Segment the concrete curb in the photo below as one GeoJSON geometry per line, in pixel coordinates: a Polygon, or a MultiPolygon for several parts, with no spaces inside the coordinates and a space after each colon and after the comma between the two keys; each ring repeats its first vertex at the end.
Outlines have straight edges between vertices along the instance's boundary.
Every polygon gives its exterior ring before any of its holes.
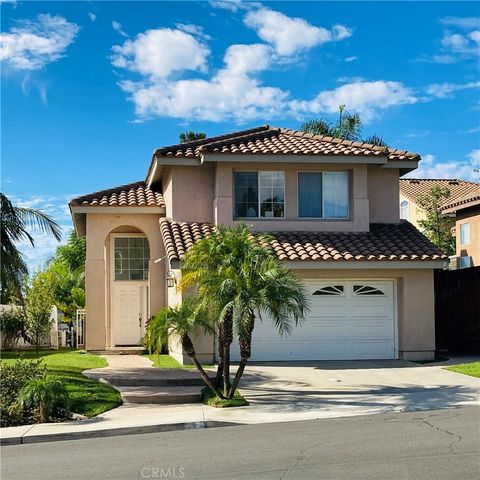
{"type": "Polygon", "coordinates": [[[113,437],[114,436],[154,433],[172,431],[211,428],[239,425],[238,423],[228,422],[204,421],[186,422],[170,424],[146,425],[142,426],[122,427],[108,429],[85,431],[58,433],[51,433],[26,435],[31,429],[20,435],[0,438],[0,445],[2,446],[61,441],[81,439],[113,437]]]}

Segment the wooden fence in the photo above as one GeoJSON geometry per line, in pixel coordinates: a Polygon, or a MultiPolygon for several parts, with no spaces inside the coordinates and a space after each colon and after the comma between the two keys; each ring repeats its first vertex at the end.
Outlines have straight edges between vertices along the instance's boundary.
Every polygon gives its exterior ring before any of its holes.
{"type": "Polygon", "coordinates": [[[435,299],[436,331],[436,351],[445,351],[461,353],[480,353],[480,266],[457,270],[435,271],[435,299]]]}

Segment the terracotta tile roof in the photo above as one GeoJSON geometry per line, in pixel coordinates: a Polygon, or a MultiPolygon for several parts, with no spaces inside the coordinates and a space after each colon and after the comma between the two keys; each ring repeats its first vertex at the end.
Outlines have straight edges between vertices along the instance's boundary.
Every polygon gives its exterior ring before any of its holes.
{"type": "Polygon", "coordinates": [[[340,155],[361,156],[386,156],[390,160],[417,161],[421,158],[418,154],[391,148],[375,146],[371,144],[356,142],[325,136],[316,135],[289,129],[267,126],[235,132],[229,134],[166,147],[156,150],[154,157],[168,157],[199,158],[203,153],[218,154],[235,154],[302,155],[331,155],[336,156],[340,155]]]}
{"type": "Polygon", "coordinates": [[[448,202],[443,205],[443,210],[456,211],[464,209],[476,205],[480,205],[480,185],[479,183],[477,190],[465,196],[456,198],[453,202],[451,199],[448,199],[448,202]]]}
{"type": "Polygon", "coordinates": [[[480,187],[480,184],[468,181],[455,179],[415,179],[400,179],[400,194],[412,201],[415,202],[419,196],[426,194],[435,186],[445,187],[449,189],[451,195],[445,200],[444,205],[451,204],[464,197],[477,192],[480,187]]]}
{"type": "Polygon", "coordinates": [[[151,207],[166,207],[162,193],[147,187],[144,181],[137,182],[108,189],[88,194],[72,199],[70,203],[71,206],[116,206],[121,207],[128,206],[151,207]]]}
{"type": "MultiPolygon", "coordinates": [[[[360,261],[437,260],[446,259],[445,255],[414,227],[410,223],[403,221],[398,224],[370,224],[370,232],[271,232],[273,238],[271,245],[280,260],[299,261],[360,261]]],[[[189,247],[199,240],[212,234],[215,228],[212,224],[186,223],[177,222],[163,218],[160,223],[161,233],[169,260],[181,260],[189,247]]]]}

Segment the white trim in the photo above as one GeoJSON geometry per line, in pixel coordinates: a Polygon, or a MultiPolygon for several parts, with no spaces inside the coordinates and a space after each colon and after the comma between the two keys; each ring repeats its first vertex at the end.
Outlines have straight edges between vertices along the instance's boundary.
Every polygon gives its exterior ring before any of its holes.
{"type": "Polygon", "coordinates": [[[292,269],[346,269],[352,269],[354,270],[361,269],[443,269],[447,260],[403,261],[386,260],[384,261],[346,261],[336,260],[334,261],[284,261],[283,263],[288,267],[292,269]]]}
{"type": "Polygon", "coordinates": [[[335,156],[327,155],[310,155],[274,154],[226,154],[204,153],[202,156],[202,162],[226,162],[273,163],[310,163],[333,164],[375,164],[384,165],[388,163],[388,158],[383,155],[354,156],[340,155],[335,156]]]}
{"type": "MultiPolygon", "coordinates": [[[[109,280],[109,336],[109,346],[115,346],[115,336],[113,318],[113,304],[115,277],[115,253],[114,242],[115,238],[124,238],[129,237],[146,238],[149,244],[150,249],[150,243],[147,236],[142,233],[110,233],[110,253],[109,258],[110,264],[109,273],[110,271],[109,280]]],[[[126,280],[118,281],[119,283],[133,286],[137,285],[141,287],[146,287],[146,307],[145,318],[142,318],[144,330],[146,323],[150,317],[150,267],[148,273],[148,280],[126,280]]],[[[139,344],[140,346],[141,337],[139,344]]]]}
{"type": "Polygon", "coordinates": [[[142,206],[71,206],[72,213],[86,213],[90,214],[101,213],[139,213],[166,214],[166,207],[142,206]]]}

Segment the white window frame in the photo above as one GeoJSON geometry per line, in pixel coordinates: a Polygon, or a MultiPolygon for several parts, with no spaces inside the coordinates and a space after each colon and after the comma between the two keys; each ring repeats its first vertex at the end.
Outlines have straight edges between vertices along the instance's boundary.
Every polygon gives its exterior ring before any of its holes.
{"type": "Polygon", "coordinates": [[[459,227],[460,233],[460,245],[470,245],[471,238],[470,223],[471,222],[460,223],[460,229],[459,227]],[[462,227],[465,227],[467,231],[467,235],[465,236],[468,238],[464,238],[464,234],[462,232],[462,227]]]}
{"type": "Polygon", "coordinates": [[[409,221],[409,204],[408,200],[403,200],[400,204],[400,218],[405,220],[409,221]],[[403,210],[406,209],[406,214],[405,216],[403,210]]]}
{"type": "Polygon", "coordinates": [[[297,171],[297,218],[301,220],[317,220],[340,221],[349,221],[350,219],[351,189],[351,176],[350,171],[346,170],[337,170],[333,171],[325,170],[303,170],[301,171],[297,171]],[[324,200],[324,186],[323,188],[324,173],[347,174],[348,182],[348,194],[347,215],[344,217],[328,217],[324,216],[325,209],[324,200]],[[322,216],[318,217],[310,217],[300,216],[300,192],[299,179],[301,173],[322,173],[322,216]]]}
{"type": "Polygon", "coordinates": [[[257,203],[258,215],[255,217],[248,217],[234,216],[234,220],[273,220],[277,221],[281,220],[285,220],[286,216],[286,204],[287,206],[285,191],[285,171],[279,170],[264,170],[260,171],[256,170],[240,170],[234,171],[233,180],[233,209],[235,212],[235,205],[236,201],[235,192],[235,173],[257,173],[257,203]],[[283,176],[283,217],[269,217],[261,216],[261,197],[260,192],[261,188],[260,183],[260,177],[262,173],[281,173],[283,176]]]}

